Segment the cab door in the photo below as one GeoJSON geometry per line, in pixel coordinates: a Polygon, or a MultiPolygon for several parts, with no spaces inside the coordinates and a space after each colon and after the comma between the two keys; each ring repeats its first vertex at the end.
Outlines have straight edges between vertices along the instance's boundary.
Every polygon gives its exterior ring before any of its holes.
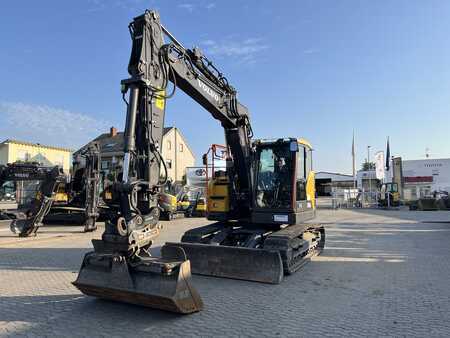
{"type": "Polygon", "coordinates": [[[307,183],[306,164],[305,146],[299,144],[299,148],[297,153],[296,170],[296,182],[295,186],[296,190],[296,204],[295,206],[297,211],[303,211],[306,207],[307,196],[306,187],[307,183]]]}
{"type": "Polygon", "coordinates": [[[312,170],[312,150],[300,144],[299,147],[299,151],[297,152],[296,171],[296,182],[295,186],[296,190],[296,209],[298,212],[305,211],[309,209],[315,209],[315,176],[312,170]]]}

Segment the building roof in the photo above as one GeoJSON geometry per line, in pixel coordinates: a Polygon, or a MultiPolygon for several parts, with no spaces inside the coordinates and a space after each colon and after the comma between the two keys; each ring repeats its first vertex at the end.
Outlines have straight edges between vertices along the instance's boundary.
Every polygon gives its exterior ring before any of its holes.
{"type": "Polygon", "coordinates": [[[98,142],[99,146],[100,146],[100,150],[102,153],[109,152],[123,152],[124,144],[124,132],[117,132],[116,136],[111,136],[110,133],[106,133],[102,134],[93,140],[93,141],[98,142]]]}
{"type": "Polygon", "coordinates": [[[352,175],[338,173],[321,171],[320,172],[316,172],[316,178],[319,179],[330,179],[333,181],[353,181],[354,179],[352,175]]]}
{"type": "Polygon", "coordinates": [[[427,161],[428,163],[445,162],[450,162],[450,158],[426,158],[424,159],[416,159],[410,160],[404,159],[403,158],[402,163],[406,164],[415,163],[413,164],[420,163],[424,163],[424,165],[427,161]]]}
{"type": "Polygon", "coordinates": [[[353,177],[352,175],[348,174],[339,173],[333,172],[324,171],[320,171],[315,174],[326,174],[335,175],[349,177],[353,177]]]}
{"type": "MultiPolygon", "coordinates": [[[[97,142],[99,145],[101,153],[122,153],[124,148],[124,132],[117,132],[115,136],[111,136],[110,132],[108,132],[100,135],[90,142],[97,142]]],[[[165,127],[163,130],[163,135],[167,134],[170,130],[175,127],[165,127]]],[[[84,145],[81,149],[76,151],[75,154],[86,147],[84,145]]]]}
{"type": "Polygon", "coordinates": [[[25,145],[38,147],[50,149],[63,151],[67,152],[71,152],[74,150],[67,148],[54,146],[39,144],[41,143],[35,143],[24,141],[13,139],[6,139],[6,140],[0,143],[0,146],[8,144],[8,143],[25,145]]]}

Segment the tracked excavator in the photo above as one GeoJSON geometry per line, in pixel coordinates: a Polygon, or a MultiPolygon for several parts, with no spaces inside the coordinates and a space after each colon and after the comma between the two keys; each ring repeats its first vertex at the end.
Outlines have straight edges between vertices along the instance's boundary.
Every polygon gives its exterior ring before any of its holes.
{"type": "Polygon", "coordinates": [[[59,215],[59,220],[63,220],[70,216],[75,214],[82,218],[81,222],[84,226],[84,231],[88,232],[96,230],[95,221],[98,216],[97,208],[99,195],[98,191],[99,173],[99,150],[97,144],[91,144],[81,155],[85,163],[82,169],[76,166],[75,175],[68,183],[68,176],[63,173],[58,166],[50,167],[41,165],[37,163],[14,163],[4,166],[0,166],[0,187],[7,182],[13,183],[20,196],[17,210],[9,210],[5,213],[12,221],[10,225],[11,231],[22,237],[27,237],[36,234],[39,228],[46,222],[57,214],[59,215]]]}
{"type": "Polygon", "coordinates": [[[186,50],[162,24],[156,11],[146,11],[143,15],[136,17],[129,25],[132,47],[128,70],[130,78],[121,81],[123,98],[127,106],[122,180],[114,184],[112,192],[120,202],[116,212],[111,213],[101,240],[93,240],[94,251],[86,254],[74,285],[87,295],[138,304],[181,313],[190,313],[201,310],[203,305],[191,282],[191,266],[194,273],[272,283],[280,283],[284,273],[293,273],[313,255],[320,253],[324,246],[325,234],[323,226],[303,223],[315,215],[314,174],[312,170],[312,148],[307,141],[295,138],[281,138],[273,140],[251,140],[253,136],[248,109],[238,101],[236,91],[221,72],[196,48],[186,50]],[[160,231],[158,200],[157,196],[165,182],[160,179],[160,169],[167,178],[167,170],[161,155],[166,100],[175,94],[176,89],[182,90],[222,124],[229,154],[225,175],[211,182],[209,198],[215,201],[209,211],[209,219],[218,220],[214,224],[187,231],[179,243],[166,243],[161,249],[161,257],[152,257],[149,253],[150,247],[160,231]]]}
{"type": "Polygon", "coordinates": [[[82,224],[84,227],[84,232],[91,232],[97,230],[96,221],[99,216],[99,202],[100,198],[99,194],[100,176],[100,148],[99,144],[95,142],[91,142],[79,152],[76,159],[74,159],[72,170],[74,171],[69,183],[65,185],[63,191],[67,196],[66,202],[60,202],[56,200],[53,204],[49,212],[44,219],[44,223],[58,223],[82,224]]]}
{"type": "Polygon", "coordinates": [[[38,229],[42,224],[44,216],[48,214],[56,197],[56,192],[59,184],[65,184],[65,175],[61,174],[58,166],[52,167],[41,166],[37,163],[12,163],[4,166],[0,166],[0,187],[7,182],[12,182],[15,186],[20,185],[19,191],[18,206],[17,210],[8,210],[6,213],[12,220],[10,227],[12,231],[22,237],[26,237],[36,233],[38,229]]]}

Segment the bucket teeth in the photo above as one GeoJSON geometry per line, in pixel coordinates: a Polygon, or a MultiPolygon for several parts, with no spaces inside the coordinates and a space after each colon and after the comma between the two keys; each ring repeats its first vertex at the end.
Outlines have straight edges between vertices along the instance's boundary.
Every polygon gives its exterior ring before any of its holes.
{"type": "MultiPolygon", "coordinates": [[[[173,254],[174,250],[182,251],[180,248],[167,250],[162,247],[162,258],[146,258],[136,263],[130,263],[125,256],[114,254],[100,254],[93,252],[86,254],[77,279],[73,284],[83,293],[91,296],[139,305],[184,314],[193,313],[203,309],[203,303],[198,293],[192,285],[191,279],[190,262],[184,259],[174,261],[169,258],[179,257],[173,254]]],[[[185,258],[184,251],[180,257],[185,258]]]]}

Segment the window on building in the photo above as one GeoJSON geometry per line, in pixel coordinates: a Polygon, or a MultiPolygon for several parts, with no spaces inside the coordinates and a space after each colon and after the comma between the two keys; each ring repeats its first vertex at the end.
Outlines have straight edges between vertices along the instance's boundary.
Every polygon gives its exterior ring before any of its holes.
{"type": "Polygon", "coordinates": [[[171,150],[171,141],[167,141],[167,149],[170,150],[171,150]]]}
{"type": "Polygon", "coordinates": [[[166,163],[166,167],[169,169],[173,168],[172,167],[172,160],[170,159],[168,159],[164,162],[166,163]]]}
{"type": "Polygon", "coordinates": [[[30,156],[31,157],[27,150],[19,149],[17,153],[17,157],[16,160],[19,161],[25,162],[30,160],[30,156]]]}
{"type": "Polygon", "coordinates": [[[104,148],[110,148],[114,147],[117,143],[109,143],[105,145],[104,144],[104,148]]]}
{"type": "Polygon", "coordinates": [[[101,164],[101,169],[108,169],[109,165],[108,161],[102,161],[101,164]]]}
{"type": "Polygon", "coordinates": [[[179,152],[183,152],[183,147],[184,149],[183,145],[184,144],[179,144],[179,152]]]}

